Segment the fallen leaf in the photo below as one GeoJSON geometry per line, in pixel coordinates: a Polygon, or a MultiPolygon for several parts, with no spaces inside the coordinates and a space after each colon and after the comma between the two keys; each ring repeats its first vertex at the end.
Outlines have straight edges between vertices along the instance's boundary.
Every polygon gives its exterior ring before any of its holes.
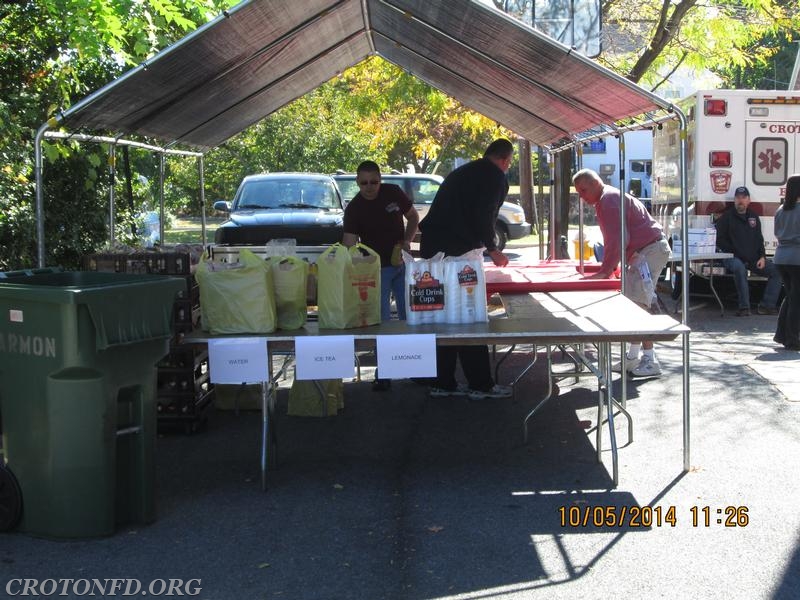
{"type": "Polygon", "coordinates": [[[427,527],[427,530],[434,533],[437,533],[443,530],[445,528],[442,526],[435,525],[427,527]]]}
{"type": "Polygon", "coordinates": [[[336,483],[337,484],[333,484],[333,488],[339,490],[345,489],[344,488],[344,486],[340,484],[336,483]]]}
{"type": "Polygon", "coordinates": [[[270,563],[262,563],[258,565],[259,570],[260,569],[268,568],[271,566],[270,563]]]}

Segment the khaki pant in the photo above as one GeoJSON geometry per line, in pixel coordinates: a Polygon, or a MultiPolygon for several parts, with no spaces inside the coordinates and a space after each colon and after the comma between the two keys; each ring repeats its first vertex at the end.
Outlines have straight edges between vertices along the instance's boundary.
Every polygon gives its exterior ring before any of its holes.
{"type": "Polygon", "coordinates": [[[624,295],[646,308],[650,307],[654,298],[654,290],[659,276],[666,265],[670,255],[670,249],[667,240],[663,238],[639,250],[636,254],[642,256],[647,263],[652,281],[652,286],[645,286],[638,272],[638,268],[629,269],[624,295]]]}

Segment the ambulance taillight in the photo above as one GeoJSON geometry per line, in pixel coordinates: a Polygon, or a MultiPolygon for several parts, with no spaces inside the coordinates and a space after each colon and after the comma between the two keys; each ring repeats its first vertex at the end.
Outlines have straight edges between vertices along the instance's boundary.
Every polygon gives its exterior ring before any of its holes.
{"type": "Polygon", "coordinates": [[[709,166],[716,168],[730,168],[732,163],[731,160],[731,151],[711,151],[709,154],[709,166]]]}
{"type": "Polygon", "coordinates": [[[704,114],[707,116],[727,116],[727,101],[723,99],[705,99],[704,106],[704,114]]]}

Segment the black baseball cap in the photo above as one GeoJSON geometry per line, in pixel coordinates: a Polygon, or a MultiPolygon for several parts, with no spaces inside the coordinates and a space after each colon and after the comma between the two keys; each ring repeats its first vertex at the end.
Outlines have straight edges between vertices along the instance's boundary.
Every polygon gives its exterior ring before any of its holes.
{"type": "Polygon", "coordinates": [[[735,189],[735,191],[734,195],[737,196],[750,196],[750,194],[748,188],[744,186],[740,186],[735,189]]]}

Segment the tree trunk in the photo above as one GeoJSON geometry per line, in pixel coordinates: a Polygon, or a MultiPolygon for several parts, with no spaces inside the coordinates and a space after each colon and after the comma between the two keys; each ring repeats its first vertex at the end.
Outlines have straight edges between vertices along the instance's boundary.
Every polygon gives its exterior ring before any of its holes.
{"type": "Polygon", "coordinates": [[[525,213],[527,221],[535,225],[537,223],[536,214],[536,208],[534,203],[531,153],[530,141],[522,138],[518,140],[519,166],[520,192],[520,203],[525,213]]]}

